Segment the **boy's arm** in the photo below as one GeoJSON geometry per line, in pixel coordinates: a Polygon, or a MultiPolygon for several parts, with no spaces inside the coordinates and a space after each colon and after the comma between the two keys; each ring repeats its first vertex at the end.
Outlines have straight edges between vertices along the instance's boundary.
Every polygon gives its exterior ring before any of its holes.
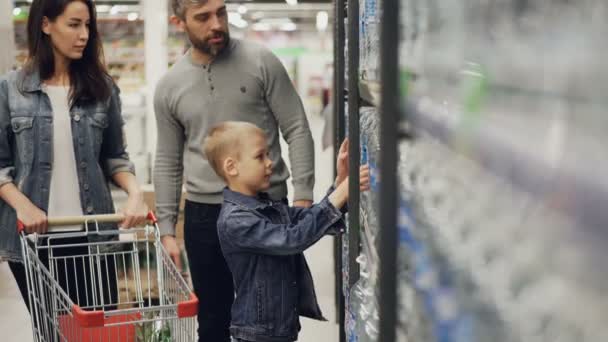
{"type": "MultiPolygon", "coordinates": [[[[332,184],[328,190],[326,195],[329,196],[335,191],[336,191],[337,187],[335,184],[332,184]]],[[[341,209],[340,207],[340,211],[343,213],[341,214],[346,214],[348,211],[348,203],[347,201],[341,209]]]]}
{"type": "Polygon", "coordinates": [[[224,234],[231,245],[238,250],[271,255],[292,255],[302,252],[322,238],[331,227],[341,220],[343,214],[330,202],[330,198],[325,198],[324,200],[308,209],[303,210],[300,214],[300,218],[297,222],[290,224],[276,224],[245,211],[234,212],[223,222],[219,222],[219,230],[224,234]]]}
{"type": "MultiPolygon", "coordinates": [[[[348,203],[346,202],[340,209],[340,211],[343,215],[340,220],[333,225],[325,234],[335,236],[344,233],[346,230],[346,223],[344,217],[344,216],[348,211],[348,203]]],[[[337,189],[335,184],[332,184],[328,190],[327,192],[327,196],[330,196],[337,189]]]]}
{"type": "MultiPolygon", "coordinates": [[[[347,196],[348,196],[347,192],[343,192],[344,188],[339,187],[334,184],[332,184],[326,193],[326,198],[330,198],[330,202],[344,214],[348,212],[347,196]],[[346,196],[344,203],[332,202],[334,201],[339,200],[342,196],[346,196]],[[332,196],[332,194],[339,188],[341,189],[336,195],[332,196]]],[[[302,215],[306,213],[310,208],[297,207],[293,206],[288,206],[288,213],[292,222],[298,221],[302,215]]]]}
{"type": "MultiPolygon", "coordinates": [[[[298,221],[302,215],[306,213],[306,211],[310,209],[310,208],[297,207],[293,206],[289,206],[288,209],[288,213],[292,222],[298,221]]],[[[336,185],[332,184],[326,193],[326,197],[331,195],[336,189],[336,185]]],[[[348,211],[347,208],[347,204],[346,204],[339,210],[344,214],[348,211]]]]}

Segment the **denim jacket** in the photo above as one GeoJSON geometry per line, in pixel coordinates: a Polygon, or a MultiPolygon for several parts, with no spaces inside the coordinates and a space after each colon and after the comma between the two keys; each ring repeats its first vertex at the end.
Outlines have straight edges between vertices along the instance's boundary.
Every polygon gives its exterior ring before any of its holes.
{"type": "MultiPolygon", "coordinates": [[[[46,211],[48,206],[53,155],[53,113],[49,97],[43,90],[38,72],[28,73],[20,70],[11,72],[0,79],[0,186],[11,182],[38,207],[46,211]]],[[[123,123],[118,88],[112,83],[112,96],[104,102],[82,105],[77,103],[71,106],[70,111],[73,142],[83,214],[98,214],[113,213],[114,209],[108,181],[113,174],[124,171],[134,173],[134,168],[128,157],[123,131],[123,123]]],[[[21,260],[21,248],[16,230],[16,212],[5,202],[0,199],[0,256],[15,261],[21,260]]],[[[115,224],[99,224],[99,230],[117,229],[115,224]]],[[[103,240],[102,236],[93,236],[91,240],[103,240]]]]}
{"type": "Polygon", "coordinates": [[[341,212],[332,205],[327,198],[308,209],[289,207],[283,202],[270,200],[266,193],[252,198],[225,188],[223,205],[219,216],[217,228],[222,251],[233,275],[236,297],[232,309],[231,333],[233,337],[250,341],[273,342],[296,341],[300,328],[299,315],[319,320],[325,320],[318,305],[312,277],[304,256],[303,251],[318,241],[326,234],[335,232],[344,226],[341,212]]]}

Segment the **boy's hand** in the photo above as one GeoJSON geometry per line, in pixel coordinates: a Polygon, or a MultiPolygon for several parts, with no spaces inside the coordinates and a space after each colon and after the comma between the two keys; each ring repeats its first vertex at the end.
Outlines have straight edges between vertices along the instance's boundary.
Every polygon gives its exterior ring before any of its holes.
{"type": "Polygon", "coordinates": [[[336,163],[336,167],[337,177],[335,183],[335,187],[337,187],[348,177],[349,167],[348,153],[349,149],[349,143],[348,138],[343,141],[340,147],[338,154],[336,163]]]}
{"type": "Polygon", "coordinates": [[[360,190],[361,192],[368,191],[370,188],[370,172],[369,165],[362,165],[360,168],[360,179],[359,177],[360,190]]]}
{"type": "MultiPolygon", "coordinates": [[[[341,209],[345,205],[348,200],[349,194],[349,188],[348,175],[336,188],[330,195],[329,198],[330,201],[336,208],[341,209]]],[[[364,165],[360,167],[360,192],[368,191],[370,188],[370,174],[369,165],[364,165]]]]}

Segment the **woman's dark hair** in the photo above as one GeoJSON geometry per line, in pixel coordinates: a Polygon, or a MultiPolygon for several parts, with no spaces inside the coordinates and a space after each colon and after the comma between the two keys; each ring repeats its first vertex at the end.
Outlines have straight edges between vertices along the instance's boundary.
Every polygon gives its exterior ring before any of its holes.
{"type": "Polygon", "coordinates": [[[27,35],[29,55],[25,68],[26,72],[39,72],[41,81],[48,79],[53,76],[55,64],[51,38],[42,31],[43,18],[47,17],[49,21],[55,21],[65,10],[70,2],[80,1],[88,7],[90,16],[89,33],[87,44],[83,52],[82,58],[71,61],[69,70],[70,84],[70,90],[69,94],[70,104],[78,103],[92,103],[106,101],[111,96],[111,79],[103,62],[103,52],[96,21],[96,9],[92,0],[34,0],[31,6],[27,26],[27,35]]]}

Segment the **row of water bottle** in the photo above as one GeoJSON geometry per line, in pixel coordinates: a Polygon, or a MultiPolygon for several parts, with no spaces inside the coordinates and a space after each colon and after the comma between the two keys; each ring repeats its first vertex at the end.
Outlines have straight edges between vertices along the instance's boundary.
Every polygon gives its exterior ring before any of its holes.
{"type": "Polygon", "coordinates": [[[350,290],[347,302],[347,318],[345,327],[347,331],[347,341],[352,342],[374,342],[378,341],[379,329],[379,312],[377,286],[377,282],[370,280],[370,263],[377,262],[370,259],[364,251],[357,259],[361,271],[361,275],[358,281],[354,284],[350,290]]]}
{"type": "Polygon", "coordinates": [[[608,301],[605,296],[608,280],[598,262],[605,259],[606,253],[578,235],[582,227],[568,217],[547,207],[535,198],[481,168],[473,160],[462,156],[433,139],[421,135],[415,142],[403,142],[400,148],[401,159],[400,170],[402,203],[399,216],[400,244],[399,280],[401,333],[411,341],[575,341],[600,342],[608,339],[603,320],[608,314],[608,301]]]}
{"type": "Polygon", "coordinates": [[[371,190],[360,194],[360,229],[361,253],[356,259],[360,269],[360,278],[347,293],[346,328],[348,342],[368,342],[377,341],[379,328],[377,285],[379,263],[377,253],[378,247],[378,228],[377,197],[378,190],[377,177],[377,166],[379,154],[379,118],[377,109],[372,107],[361,107],[360,112],[360,141],[361,165],[366,164],[370,166],[371,190]]]}
{"type": "Polygon", "coordinates": [[[564,1],[560,0],[525,1],[517,0],[477,0],[449,1],[401,0],[400,5],[400,33],[399,51],[401,71],[405,74],[415,74],[417,81],[409,87],[417,97],[429,97],[457,111],[498,110],[508,104],[511,116],[535,117],[547,114],[558,114],[570,105],[582,106],[574,123],[593,127],[599,122],[606,124],[606,118],[595,107],[605,108],[608,103],[605,96],[608,86],[608,70],[605,66],[608,54],[608,2],[601,0],[564,1]]]}
{"type": "Polygon", "coordinates": [[[369,165],[370,173],[370,191],[363,192],[360,196],[360,208],[362,226],[365,230],[366,235],[375,249],[379,248],[378,241],[379,226],[378,211],[378,200],[379,189],[378,178],[380,150],[379,123],[380,125],[378,109],[374,107],[360,107],[360,141],[361,165],[369,165]]]}
{"type": "Polygon", "coordinates": [[[379,79],[380,40],[380,33],[381,1],[375,0],[359,0],[359,42],[360,48],[359,73],[361,78],[365,80],[378,81],[379,79]]]}

